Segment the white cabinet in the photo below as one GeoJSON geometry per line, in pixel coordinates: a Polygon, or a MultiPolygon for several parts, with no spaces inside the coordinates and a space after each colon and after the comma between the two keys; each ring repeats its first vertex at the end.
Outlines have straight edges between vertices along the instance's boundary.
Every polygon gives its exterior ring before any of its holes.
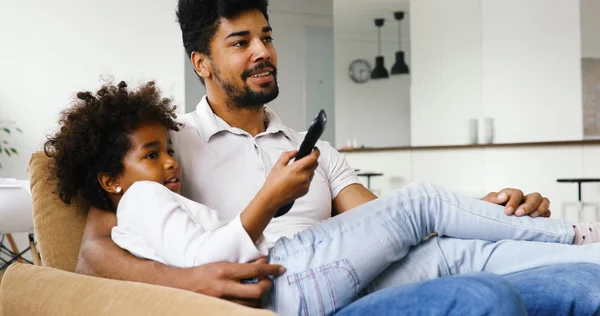
{"type": "Polygon", "coordinates": [[[411,96],[411,146],[469,144],[469,119],[479,119],[480,131],[484,116],[494,119],[495,143],[530,142],[564,140],[579,140],[583,138],[581,83],[581,42],[579,1],[567,0],[420,0],[411,2],[412,79],[411,96]]]}
{"type": "Polygon", "coordinates": [[[581,52],[580,18],[579,1],[567,0],[482,0],[483,106],[484,116],[493,117],[495,125],[495,142],[500,143],[568,140],[581,140],[583,136],[582,109],[581,52]]]}
{"type": "Polygon", "coordinates": [[[469,144],[468,120],[482,115],[481,74],[482,70],[481,39],[481,0],[419,0],[410,2],[411,28],[411,146],[469,144]]]}
{"type": "Polygon", "coordinates": [[[487,193],[482,190],[483,186],[484,160],[484,149],[480,148],[473,149],[445,150],[412,150],[412,180],[431,182],[454,191],[472,197],[481,198],[487,193]]]}

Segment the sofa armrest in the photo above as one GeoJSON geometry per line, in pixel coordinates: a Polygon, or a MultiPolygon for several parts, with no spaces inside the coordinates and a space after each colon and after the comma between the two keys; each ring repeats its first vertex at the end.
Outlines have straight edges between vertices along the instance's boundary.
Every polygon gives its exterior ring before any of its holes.
{"type": "Polygon", "coordinates": [[[0,316],[37,315],[220,315],[274,316],[270,311],[249,308],[215,298],[183,290],[140,283],[105,279],[81,275],[52,268],[35,266],[17,263],[9,267],[5,272],[0,285],[0,316]]]}

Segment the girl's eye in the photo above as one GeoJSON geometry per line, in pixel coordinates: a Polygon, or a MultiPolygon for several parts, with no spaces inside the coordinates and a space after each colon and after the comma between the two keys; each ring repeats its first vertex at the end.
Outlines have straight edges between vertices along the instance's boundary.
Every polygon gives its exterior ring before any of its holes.
{"type": "Polygon", "coordinates": [[[269,43],[273,41],[273,38],[270,36],[268,36],[264,38],[263,41],[267,42],[269,43]]]}
{"type": "Polygon", "coordinates": [[[145,158],[149,159],[153,159],[158,157],[158,153],[155,151],[151,151],[153,152],[148,153],[146,157],[145,158]]]}
{"type": "Polygon", "coordinates": [[[167,152],[170,156],[174,156],[175,152],[173,149],[168,149],[167,152]]]}

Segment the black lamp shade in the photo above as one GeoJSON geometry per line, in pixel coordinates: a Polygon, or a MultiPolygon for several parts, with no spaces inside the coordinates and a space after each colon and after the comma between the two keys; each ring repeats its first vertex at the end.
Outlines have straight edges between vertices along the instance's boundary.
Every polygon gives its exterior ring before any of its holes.
{"type": "Polygon", "coordinates": [[[380,79],[389,78],[389,74],[385,67],[384,66],[384,57],[382,56],[377,56],[375,60],[376,61],[376,65],[371,74],[371,79],[380,79]]]}
{"type": "Polygon", "coordinates": [[[409,73],[409,69],[404,59],[404,52],[402,51],[397,51],[396,54],[395,63],[392,68],[391,70],[391,74],[407,74],[409,73]]]}

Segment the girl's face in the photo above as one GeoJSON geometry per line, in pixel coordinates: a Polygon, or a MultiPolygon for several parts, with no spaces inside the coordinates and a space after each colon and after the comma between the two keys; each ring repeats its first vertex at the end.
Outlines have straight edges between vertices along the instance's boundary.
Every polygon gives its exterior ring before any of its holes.
{"type": "Polygon", "coordinates": [[[182,172],[180,167],[174,157],[174,150],[169,135],[168,130],[160,123],[149,122],[141,124],[133,130],[129,136],[131,144],[130,148],[122,160],[123,167],[124,167],[122,174],[114,178],[112,182],[115,190],[117,186],[121,188],[122,192],[109,192],[112,193],[125,193],[134,182],[146,180],[160,183],[175,193],[180,193],[182,172]]]}

